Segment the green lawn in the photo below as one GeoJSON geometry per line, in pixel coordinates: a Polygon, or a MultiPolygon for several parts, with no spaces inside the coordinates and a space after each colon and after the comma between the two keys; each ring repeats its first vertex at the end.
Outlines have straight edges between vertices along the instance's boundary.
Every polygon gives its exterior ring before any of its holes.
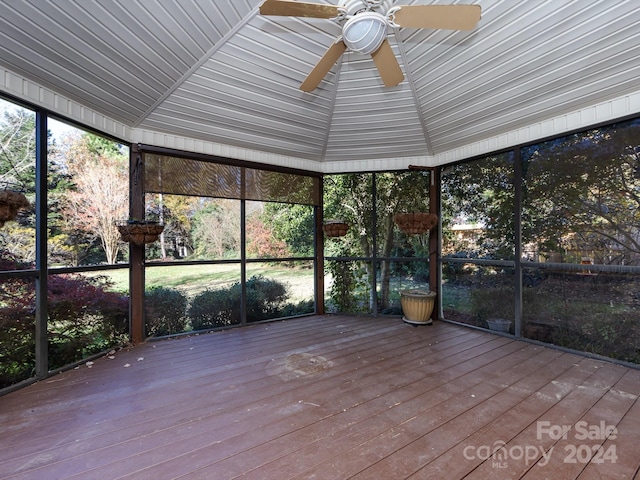
{"type": "MultiPolygon", "coordinates": [[[[157,286],[180,289],[190,297],[206,289],[213,289],[226,287],[240,280],[240,266],[236,264],[219,264],[215,265],[155,266],[146,268],[145,273],[146,288],[157,286]]],[[[292,298],[313,298],[313,269],[303,268],[293,268],[279,265],[275,266],[266,264],[249,264],[247,268],[247,278],[257,275],[262,275],[266,278],[275,279],[288,285],[292,298]]],[[[105,275],[111,278],[114,284],[113,289],[117,291],[128,291],[129,285],[129,272],[125,269],[95,273],[98,275],[105,275]]]]}

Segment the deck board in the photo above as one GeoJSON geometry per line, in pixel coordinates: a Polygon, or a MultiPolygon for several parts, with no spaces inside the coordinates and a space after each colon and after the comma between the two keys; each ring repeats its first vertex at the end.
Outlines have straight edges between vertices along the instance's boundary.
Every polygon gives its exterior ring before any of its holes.
{"type": "Polygon", "coordinates": [[[95,360],[91,368],[85,365],[0,397],[0,479],[41,479],[242,479],[501,478],[635,478],[640,467],[640,371],[443,322],[427,327],[412,327],[395,318],[318,316],[155,342],[150,342],[95,360]],[[602,422],[616,426],[618,437],[587,442],[615,450],[617,461],[565,463],[567,449],[580,443],[573,437],[554,439],[537,431],[540,420],[553,425],[598,425],[602,422]],[[481,456],[479,447],[501,445],[512,455],[503,462],[481,456]],[[538,457],[518,460],[511,456],[526,445],[539,449],[538,457]]]}

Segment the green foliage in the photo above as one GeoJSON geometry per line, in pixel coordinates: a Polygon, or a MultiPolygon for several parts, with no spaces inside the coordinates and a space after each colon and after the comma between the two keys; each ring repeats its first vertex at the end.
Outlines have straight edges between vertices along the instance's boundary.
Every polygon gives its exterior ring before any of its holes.
{"type": "MultiPolygon", "coordinates": [[[[325,242],[325,257],[358,257],[371,258],[375,252],[380,257],[399,255],[416,257],[427,254],[426,238],[408,238],[394,226],[393,217],[396,213],[425,212],[429,211],[429,199],[430,177],[428,172],[414,171],[384,173],[332,175],[324,178],[324,219],[344,219],[351,227],[346,236],[325,242]],[[374,236],[374,219],[376,223],[374,236]]],[[[371,262],[363,262],[365,273],[342,266],[329,266],[329,272],[334,276],[331,295],[334,308],[348,308],[352,311],[367,309],[377,301],[379,309],[384,310],[391,304],[390,286],[391,278],[391,266],[389,260],[380,261],[379,290],[374,300],[369,284],[374,277],[371,262]],[[369,300],[362,300],[364,294],[369,300]],[[339,282],[347,282],[342,287],[339,282]]]]}
{"type": "Polygon", "coordinates": [[[314,228],[314,224],[313,207],[306,205],[272,203],[266,203],[261,218],[264,223],[270,226],[275,237],[286,244],[287,248],[293,255],[311,257],[314,251],[314,240],[313,236],[314,228]]]}
{"type": "Polygon", "coordinates": [[[236,298],[232,298],[229,289],[218,289],[214,290],[206,290],[200,293],[193,298],[187,312],[193,330],[203,330],[232,325],[240,323],[240,309],[239,296],[236,298]]]}
{"type": "Polygon", "coordinates": [[[348,313],[365,313],[369,311],[369,293],[368,289],[370,284],[367,269],[356,262],[340,261],[328,261],[325,265],[326,270],[330,273],[332,280],[329,296],[331,302],[328,306],[328,310],[333,312],[348,313]]]}
{"type": "Polygon", "coordinates": [[[471,289],[471,304],[472,310],[477,318],[482,322],[490,318],[499,318],[508,320],[512,320],[515,315],[515,300],[513,288],[506,286],[501,287],[477,288],[471,289]]]}
{"type": "Polygon", "coordinates": [[[145,295],[145,312],[146,332],[147,336],[161,336],[179,333],[186,331],[187,325],[187,320],[186,313],[188,302],[186,295],[177,289],[159,286],[155,286],[146,290],[145,295]]]}
{"type": "MultiPolygon", "coordinates": [[[[241,320],[240,306],[241,290],[241,283],[237,282],[227,288],[204,291],[194,297],[188,310],[191,325],[194,330],[200,330],[239,324],[241,320]]],[[[254,322],[284,316],[283,312],[291,313],[292,309],[286,302],[289,296],[286,287],[283,283],[258,275],[250,278],[246,284],[246,298],[247,322],[254,322]]],[[[304,304],[302,308],[308,308],[304,304]]]]}
{"type": "MultiPolygon", "coordinates": [[[[266,278],[262,275],[257,275],[250,278],[246,283],[246,290],[247,296],[246,300],[247,314],[247,322],[253,322],[278,317],[289,296],[286,285],[276,280],[266,278]]],[[[240,285],[236,284],[234,287],[239,290],[240,285]]]]}
{"type": "Polygon", "coordinates": [[[564,249],[601,251],[599,262],[605,262],[604,253],[613,250],[624,253],[618,258],[608,258],[608,262],[629,264],[640,262],[640,242],[633,230],[640,221],[640,152],[639,146],[640,121],[633,120],[546,142],[523,149],[524,198],[523,213],[523,235],[526,242],[537,241],[544,251],[557,251],[564,249]]]}
{"type": "Polygon", "coordinates": [[[193,255],[198,258],[239,258],[240,222],[239,202],[235,201],[213,200],[207,200],[203,206],[196,211],[193,220],[192,236],[195,250],[193,255]]]}
{"type": "Polygon", "coordinates": [[[639,313],[621,312],[612,312],[602,315],[588,315],[578,318],[574,316],[564,319],[553,329],[552,334],[553,343],[562,346],[629,362],[640,364],[640,317],[639,313]]]}
{"type": "Polygon", "coordinates": [[[89,153],[95,156],[102,156],[112,158],[120,158],[124,160],[123,151],[123,146],[102,136],[100,136],[87,132],[82,135],[82,142],[89,153]]]}
{"type": "Polygon", "coordinates": [[[442,191],[443,250],[445,254],[451,254],[461,250],[470,250],[473,256],[484,258],[512,259],[514,255],[515,238],[514,225],[515,188],[514,183],[514,163],[513,152],[453,166],[449,168],[443,176],[442,191]],[[452,228],[456,223],[481,225],[479,237],[470,244],[461,243],[452,233],[452,228]]]}
{"type": "MultiPolygon", "coordinates": [[[[87,277],[70,274],[49,276],[47,305],[48,313],[49,368],[53,369],[73,363],[91,355],[127,342],[128,322],[128,299],[120,294],[109,291],[110,285],[104,277],[87,277]]],[[[17,278],[4,279],[0,284],[0,389],[34,375],[35,361],[35,289],[33,279],[17,278]]],[[[0,269],[10,271],[25,267],[5,252],[0,255],[0,269]]]]}
{"type": "Polygon", "coordinates": [[[105,277],[88,277],[71,274],[49,276],[48,312],[49,368],[54,369],[81,360],[92,354],[126,343],[128,330],[128,298],[118,293],[109,291],[110,284],[105,277]]]}

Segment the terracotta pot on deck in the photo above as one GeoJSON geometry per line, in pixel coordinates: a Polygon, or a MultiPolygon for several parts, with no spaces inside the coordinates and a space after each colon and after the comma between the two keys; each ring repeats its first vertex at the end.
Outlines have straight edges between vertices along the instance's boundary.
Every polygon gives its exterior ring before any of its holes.
{"type": "Polygon", "coordinates": [[[418,289],[400,291],[402,311],[404,315],[403,320],[407,323],[418,325],[426,325],[432,323],[431,315],[433,311],[435,303],[436,293],[430,290],[418,289]]]}

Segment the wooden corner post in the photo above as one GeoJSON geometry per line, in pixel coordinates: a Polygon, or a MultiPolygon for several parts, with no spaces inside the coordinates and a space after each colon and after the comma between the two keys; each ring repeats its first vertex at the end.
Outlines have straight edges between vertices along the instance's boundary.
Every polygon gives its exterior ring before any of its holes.
{"type": "Polygon", "coordinates": [[[442,230],[441,226],[442,224],[440,207],[441,197],[441,171],[440,166],[430,169],[429,208],[430,213],[438,215],[438,224],[432,231],[429,236],[429,281],[430,289],[438,294],[436,298],[436,308],[434,308],[431,316],[433,320],[437,320],[441,309],[439,307],[442,303],[441,272],[439,260],[441,250],[442,230]]]}
{"type": "MultiPolygon", "coordinates": [[[[135,344],[143,342],[145,337],[144,326],[144,287],[145,283],[144,272],[144,257],[145,249],[144,245],[137,245],[130,241],[129,248],[130,298],[129,321],[131,342],[135,344]]],[[[138,144],[134,144],[131,149],[130,158],[130,199],[129,211],[131,219],[144,219],[144,189],[143,185],[144,173],[144,156],[138,144]]]]}

